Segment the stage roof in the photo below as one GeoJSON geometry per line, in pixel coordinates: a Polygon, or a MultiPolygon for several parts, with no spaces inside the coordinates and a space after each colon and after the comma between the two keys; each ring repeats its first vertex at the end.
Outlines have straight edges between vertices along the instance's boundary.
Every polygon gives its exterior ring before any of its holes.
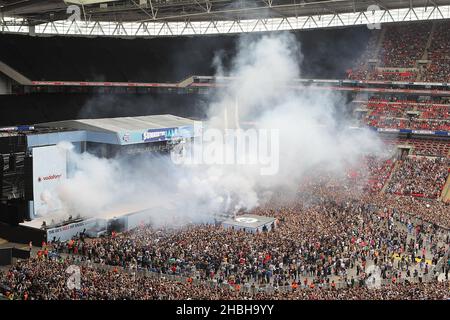
{"type": "Polygon", "coordinates": [[[180,117],[168,114],[164,115],[156,115],[132,117],[105,118],[95,119],[85,119],[61,121],[37,124],[36,127],[58,128],[62,128],[76,130],[83,130],[96,132],[117,133],[128,131],[142,131],[156,129],[162,129],[186,126],[194,126],[194,120],[180,117]]]}
{"type": "Polygon", "coordinates": [[[192,138],[200,134],[202,123],[191,119],[190,119],[167,114],[163,115],[157,115],[129,117],[69,120],[36,124],[34,128],[45,128],[60,131],[47,134],[33,135],[29,135],[28,140],[29,146],[36,147],[42,145],[56,144],[61,141],[69,141],[69,142],[82,141],[124,145],[131,144],[157,142],[192,138]],[[72,130],[69,132],[64,132],[63,131],[72,130]],[[62,137],[63,132],[66,135],[62,137]]]}

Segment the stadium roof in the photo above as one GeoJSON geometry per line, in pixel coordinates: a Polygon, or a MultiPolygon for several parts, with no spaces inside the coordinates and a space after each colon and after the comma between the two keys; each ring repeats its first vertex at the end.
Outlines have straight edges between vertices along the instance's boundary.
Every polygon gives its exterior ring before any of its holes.
{"type": "Polygon", "coordinates": [[[84,130],[94,132],[119,133],[123,132],[144,131],[148,130],[173,128],[187,126],[194,126],[194,120],[189,119],[167,114],[165,115],[153,115],[149,116],[127,117],[93,119],[72,120],[42,123],[35,126],[37,127],[62,128],[76,130],[84,130]]]}
{"type": "Polygon", "coordinates": [[[365,25],[372,29],[380,29],[381,24],[387,23],[450,19],[450,0],[266,0],[92,0],[0,0],[0,33],[23,33],[33,35],[105,36],[112,37],[144,37],[239,33],[330,28],[365,25]]]}
{"type": "Polygon", "coordinates": [[[81,20],[95,21],[137,22],[148,21],[197,21],[248,19],[267,18],[280,18],[284,17],[335,14],[357,12],[367,12],[370,6],[376,6],[384,10],[404,8],[441,6],[450,4],[450,0],[255,0],[251,1],[233,0],[21,0],[0,0],[0,16],[6,16],[26,18],[29,23],[34,24],[66,19],[77,12],[67,8],[72,5],[80,7],[81,20]]]}

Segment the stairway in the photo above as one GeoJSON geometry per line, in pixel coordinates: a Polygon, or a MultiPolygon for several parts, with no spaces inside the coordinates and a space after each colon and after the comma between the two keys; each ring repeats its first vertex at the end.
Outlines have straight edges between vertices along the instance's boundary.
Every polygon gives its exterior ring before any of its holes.
{"type": "MultiPolygon", "coordinates": [[[[436,27],[436,22],[433,22],[429,37],[428,38],[421,60],[428,60],[428,51],[432,43],[433,38],[436,27]]],[[[420,69],[418,68],[418,64],[416,61],[416,67],[417,67],[419,71],[416,78],[416,81],[421,81],[422,79],[422,73],[420,69]]]]}
{"type": "Polygon", "coordinates": [[[1,61],[0,62],[0,73],[4,74],[18,83],[22,85],[31,85],[32,81],[14,69],[7,65],[1,61]]]}
{"type": "Polygon", "coordinates": [[[187,87],[193,83],[194,83],[194,76],[191,76],[187,78],[182,81],[177,85],[182,88],[183,88],[187,87]]]}
{"type": "Polygon", "coordinates": [[[441,195],[439,199],[442,201],[446,202],[450,201],[450,174],[449,174],[442,190],[441,195]]]}
{"type": "Polygon", "coordinates": [[[436,22],[433,22],[429,37],[426,44],[423,55],[422,54],[421,60],[427,60],[428,56],[428,49],[430,48],[433,38],[434,33],[436,28],[436,22]]]}
{"type": "Polygon", "coordinates": [[[375,51],[375,55],[374,56],[379,58],[380,51],[383,43],[384,41],[385,36],[387,28],[388,27],[383,27],[381,30],[377,44],[375,51]]]}
{"type": "MultiPolygon", "coordinates": [[[[373,52],[371,56],[369,56],[369,59],[377,59],[378,61],[376,65],[376,67],[378,67],[380,62],[379,55],[384,39],[386,31],[387,28],[383,27],[379,33],[377,43],[373,52]]],[[[370,80],[370,77],[371,73],[369,72],[364,80],[370,80]]],[[[369,64],[368,60],[367,62],[366,60],[365,66],[366,70],[368,70],[369,64]]]]}

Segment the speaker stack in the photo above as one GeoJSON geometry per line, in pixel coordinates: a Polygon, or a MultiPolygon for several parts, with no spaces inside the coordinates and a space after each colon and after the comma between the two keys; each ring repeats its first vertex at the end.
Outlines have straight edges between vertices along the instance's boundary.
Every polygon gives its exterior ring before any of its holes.
{"type": "Polygon", "coordinates": [[[4,155],[0,154],[0,201],[3,197],[3,183],[4,171],[4,161],[3,156],[4,155]]]}
{"type": "Polygon", "coordinates": [[[29,156],[28,156],[24,158],[24,188],[25,200],[30,201],[34,200],[33,199],[33,158],[29,156]]]}

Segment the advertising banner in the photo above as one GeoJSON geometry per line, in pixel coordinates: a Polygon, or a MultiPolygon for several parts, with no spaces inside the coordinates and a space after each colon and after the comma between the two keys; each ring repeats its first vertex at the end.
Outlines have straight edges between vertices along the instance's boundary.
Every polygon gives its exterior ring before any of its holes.
{"type": "Polygon", "coordinates": [[[149,129],[143,132],[141,131],[127,131],[119,132],[118,135],[119,140],[122,145],[144,143],[158,142],[165,141],[169,141],[174,139],[185,138],[192,138],[194,135],[194,126],[180,126],[180,127],[149,129]]]}
{"type": "Polygon", "coordinates": [[[412,133],[420,134],[424,134],[429,135],[435,134],[435,132],[430,130],[412,130],[412,133]]]}
{"type": "Polygon", "coordinates": [[[61,209],[61,204],[56,195],[56,189],[67,176],[67,150],[53,145],[54,146],[37,147],[32,149],[33,159],[33,186],[34,208],[34,215],[42,215],[56,210],[61,209]]]}
{"type": "Polygon", "coordinates": [[[166,129],[151,129],[144,132],[142,136],[142,140],[145,142],[153,142],[169,140],[170,139],[169,137],[173,136],[175,131],[178,128],[168,128],[166,129]]]}
{"type": "Polygon", "coordinates": [[[66,241],[72,239],[76,235],[88,229],[97,225],[98,219],[94,218],[86,220],[65,225],[60,227],[52,228],[47,230],[47,241],[53,241],[53,239],[62,241],[66,241]]]}

